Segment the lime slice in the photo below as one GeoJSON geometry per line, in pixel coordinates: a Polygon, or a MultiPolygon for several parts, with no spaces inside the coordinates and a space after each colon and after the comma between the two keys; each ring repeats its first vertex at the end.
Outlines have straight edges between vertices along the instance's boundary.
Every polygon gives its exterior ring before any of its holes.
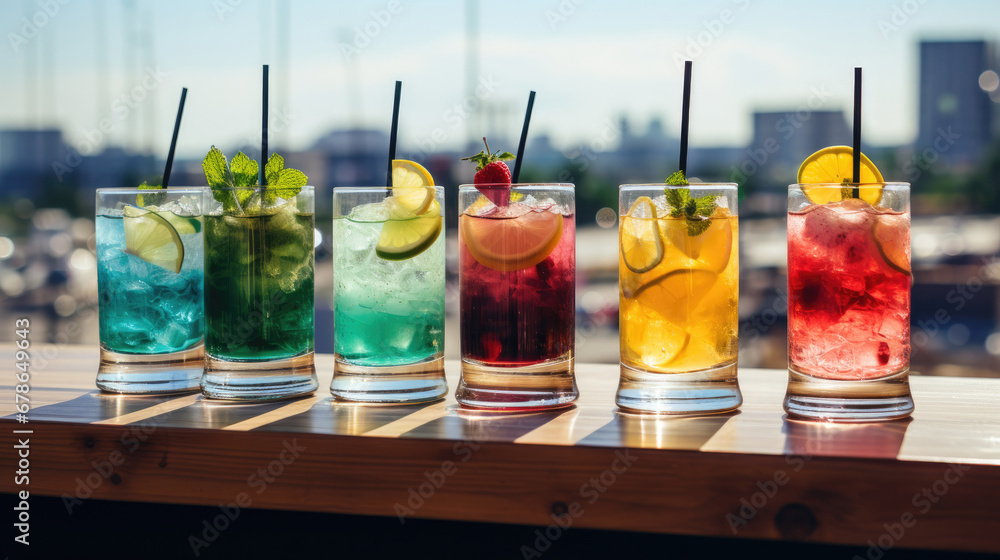
{"type": "Polygon", "coordinates": [[[663,257],[663,244],[657,224],[655,206],[650,198],[644,196],[639,198],[633,203],[626,216],[622,219],[620,227],[620,247],[622,259],[628,269],[636,273],[645,273],[656,267],[661,261],[663,257]]]}
{"type": "Polygon", "coordinates": [[[376,255],[385,260],[404,260],[412,258],[423,252],[433,244],[441,232],[443,219],[440,214],[440,206],[437,201],[432,199],[430,207],[422,214],[416,215],[403,205],[398,204],[394,197],[389,199],[391,206],[389,212],[389,218],[383,225],[378,243],[376,247],[376,255]]]}
{"type": "MultiPolygon", "coordinates": [[[[853,148],[848,146],[831,146],[820,150],[807,157],[800,166],[797,175],[797,183],[801,184],[803,192],[809,200],[815,204],[824,204],[850,198],[852,190],[849,186],[853,178],[853,148]],[[804,186],[812,184],[816,186],[804,186]],[[842,187],[837,185],[847,185],[842,187]]],[[[884,178],[868,157],[861,153],[860,183],[884,183],[884,178]]],[[[882,185],[867,185],[860,188],[860,198],[874,206],[878,205],[882,196],[882,185]]]]}
{"type": "Polygon", "coordinates": [[[435,198],[434,180],[426,169],[416,162],[396,159],[392,161],[392,196],[398,203],[414,214],[419,215],[427,212],[435,198]]]}
{"type": "Polygon", "coordinates": [[[909,225],[906,215],[884,214],[876,216],[876,221],[873,227],[873,236],[875,244],[882,258],[889,267],[908,276],[912,275],[910,263],[909,230],[909,225]]]}
{"type": "Polygon", "coordinates": [[[180,271],[184,256],[184,249],[178,232],[167,219],[155,212],[134,207],[126,207],[124,213],[125,252],[138,257],[148,262],[176,273],[180,271]]]}

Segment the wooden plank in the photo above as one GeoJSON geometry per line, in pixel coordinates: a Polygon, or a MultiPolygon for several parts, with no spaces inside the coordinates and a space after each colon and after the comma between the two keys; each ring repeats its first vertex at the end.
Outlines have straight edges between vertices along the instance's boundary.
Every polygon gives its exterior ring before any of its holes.
{"type": "MultiPolygon", "coordinates": [[[[10,415],[0,421],[7,429],[31,429],[32,494],[207,505],[230,503],[245,493],[255,507],[358,514],[471,520],[546,525],[553,523],[552,512],[572,511],[572,525],[583,527],[864,545],[904,521],[918,523],[893,540],[896,546],[1000,552],[1000,517],[994,514],[1000,490],[1000,379],[912,378],[916,411],[912,420],[859,425],[789,422],[780,408],[786,381],[784,371],[746,369],[739,371],[745,402],[740,411],[720,416],[658,417],[619,413],[613,404],[618,372],[617,365],[578,364],[581,397],[574,407],[558,411],[515,414],[478,413],[462,410],[451,396],[434,404],[397,406],[361,406],[332,403],[328,390],[332,362],[329,356],[317,356],[321,387],[315,396],[295,401],[248,404],[206,400],[197,396],[125,397],[92,391],[94,349],[64,347],[33,380],[31,423],[18,425],[10,415]],[[269,483],[258,469],[277,471],[269,483]]],[[[451,388],[457,382],[458,363],[447,362],[446,371],[451,388]]],[[[13,454],[1,455],[0,469],[14,469],[13,454]]],[[[0,480],[0,492],[15,491],[12,476],[0,480]]],[[[0,348],[0,361],[13,355],[10,346],[0,348]]]]}

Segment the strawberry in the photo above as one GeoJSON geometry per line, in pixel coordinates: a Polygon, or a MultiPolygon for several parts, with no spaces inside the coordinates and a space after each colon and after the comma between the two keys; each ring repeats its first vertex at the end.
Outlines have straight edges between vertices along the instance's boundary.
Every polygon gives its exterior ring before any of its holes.
{"type": "Polygon", "coordinates": [[[486,150],[475,155],[461,159],[477,162],[477,171],[474,177],[474,184],[481,193],[497,206],[506,207],[509,203],[511,184],[511,172],[504,160],[510,160],[516,158],[511,152],[491,152],[485,137],[483,137],[486,150]]]}

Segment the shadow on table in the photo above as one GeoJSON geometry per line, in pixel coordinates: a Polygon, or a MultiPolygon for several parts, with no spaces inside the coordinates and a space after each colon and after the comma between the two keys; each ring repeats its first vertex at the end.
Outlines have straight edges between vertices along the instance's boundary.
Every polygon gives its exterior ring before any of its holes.
{"type": "Polygon", "coordinates": [[[786,419],[784,420],[783,431],[786,435],[785,451],[789,454],[812,456],[845,456],[892,459],[897,458],[912,418],[875,423],[842,424],[823,422],[806,422],[786,419]]]}

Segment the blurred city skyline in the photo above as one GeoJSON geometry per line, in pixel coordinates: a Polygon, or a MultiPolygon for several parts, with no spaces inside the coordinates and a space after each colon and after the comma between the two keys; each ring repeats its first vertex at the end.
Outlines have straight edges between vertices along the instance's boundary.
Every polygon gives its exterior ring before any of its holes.
{"type": "MultiPolygon", "coordinates": [[[[355,128],[389,130],[393,80],[403,80],[399,142],[408,149],[428,152],[464,149],[467,140],[489,133],[516,142],[529,89],[538,91],[531,135],[548,135],[559,148],[602,137],[623,116],[641,130],[657,119],[670,138],[680,129],[681,59],[694,59],[691,142],[694,147],[750,145],[755,129],[754,112],[796,110],[822,94],[822,110],[850,110],[853,66],[865,67],[864,141],[872,145],[908,145],[918,140],[919,41],[952,39],[996,41],[999,33],[982,22],[1000,21],[1000,3],[974,0],[945,4],[910,0],[890,2],[845,1],[816,17],[813,7],[792,2],[737,0],[671,5],[646,1],[603,3],[595,1],[507,2],[502,10],[474,1],[439,2],[431,8],[400,1],[326,3],[304,0],[282,3],[265,0],[178,1],[167,4],[132,0],[85,3],[34,0],[0,5],[9,48],[0,49],[0,68],[15,84],[0,97],[0,128],[59,128],[69,146],[93,146],[91,155],[113,145],[164,158],[181,88],[190,88],[178,149],[178,158],[200,158],[210,145],[230,146],[250,143],[260,131],[260,64],[271,63],[271,144],[278,150],[305,151],[332,130],[355,128]],[[110,121],[110,132],[99,131],[104,119],[110,121]]],[[[1000,103],[1000,91],[988,80],[980,85],[1000,103]]]]}

